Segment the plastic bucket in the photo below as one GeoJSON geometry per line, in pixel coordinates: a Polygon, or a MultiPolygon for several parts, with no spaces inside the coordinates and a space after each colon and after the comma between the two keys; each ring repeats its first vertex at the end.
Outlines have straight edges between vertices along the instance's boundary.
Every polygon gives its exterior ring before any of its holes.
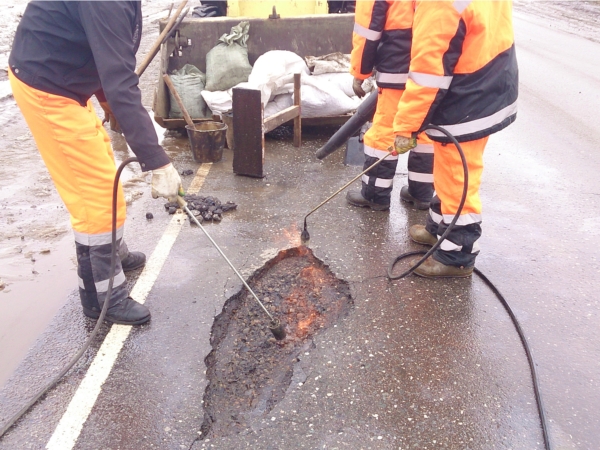
{"type": "Polygon", "coordinates": [[[186,128],[190,142],[193,157],[196,162],[202,163],[219,162],[222,158],[227,128],[226,124],[218,122],[207,121],[196,124],[192,127],[187,124],[186,128]]]}

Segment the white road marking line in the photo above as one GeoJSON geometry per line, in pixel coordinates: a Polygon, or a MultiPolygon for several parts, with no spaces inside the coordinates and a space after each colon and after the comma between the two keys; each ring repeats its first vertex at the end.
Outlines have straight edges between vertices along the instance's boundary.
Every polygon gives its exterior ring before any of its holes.
{"type": "MultiPolygon", "coordinates": [[[[74,395],[46,446],[47,450],[68,450],[73,448],[87,419],[116,360],[132,328],[131,326],[113,325],[93,360],[85,376],[74,395]]],[[[131,292],[131,297],[143,304],[155,282],[185,221],[179,220],[182,215],[176,214],[171,220],[131,292]]],[[[196,194],[201,188],[213,164],[201,164],[201,166],[186,193],[196,194]]]]}

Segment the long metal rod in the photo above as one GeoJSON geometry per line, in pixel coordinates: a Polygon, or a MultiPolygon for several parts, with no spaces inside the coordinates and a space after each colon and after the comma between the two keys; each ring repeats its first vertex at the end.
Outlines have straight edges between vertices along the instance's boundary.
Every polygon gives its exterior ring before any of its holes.
{"type": "Polygon", "coordinates": [[[352,179],[339,189],[330,196],[307,214],[304,219],[305,225],[307,217],[317,210],[350,185],[354,182],[359,178],[374,168],[389,156],[392,154],[390,152],[352,179]]]}
{"type": "Polygon", "coordinates": [[[182,197],[178,196],[177,201],[180,206],[188,215],[200,228],[213,245],[229,265],[242,282],[245,287],[249,291],[272,321],[275,320],[254,292],[249,286],[241,275],[233,265],[217,244],[212,238],[201,224],[196,218],[190,211],[187,206],[187,203],[182,197]]]}

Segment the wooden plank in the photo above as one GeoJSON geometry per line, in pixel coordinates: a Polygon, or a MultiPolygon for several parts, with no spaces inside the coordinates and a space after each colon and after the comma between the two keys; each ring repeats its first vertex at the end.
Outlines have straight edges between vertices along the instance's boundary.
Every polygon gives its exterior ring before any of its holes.
{"type": "Polygon", "coordinates": [[[233,170],[235,174],[261,178],[264,177],[263,167],[264,163],[263,111],[262,113],[261,91],[253,89],[234,88],[232,101],[233,105],[233,123],[234,139],[235,145],[233,155],[233,170]]]}
{"type": "Polygon", "coordinates": [[[302,74],[298,73],[294,75],[294,104],[298,109],[298,114],[294,121],[294,135],[293,144],[296,148],[301,146],[301,98],[300,92],[301,86],[301,75],[302,74]]]}
{"type": "Polygon", "coordinates": [[[271,116],[264,121],[264,133],[268,133],[284,123],[285,123],[299,116],[300,110],[298,106],[291,106],[271,116]]]}

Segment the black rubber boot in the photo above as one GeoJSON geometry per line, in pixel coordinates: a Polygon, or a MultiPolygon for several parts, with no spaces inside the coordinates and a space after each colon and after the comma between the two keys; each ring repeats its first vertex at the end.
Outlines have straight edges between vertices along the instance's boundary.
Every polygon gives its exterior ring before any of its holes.
{"type": "Polygon", "coordinates": [[[363,197],[361,191],[348,191],[346,197],[347,202],[351,205],[361,207],[368,207],[374,210],[379,211],[384,211],[389,209],[389,205],[375,203],[368,200],[363,197]]]}
{"type": "MultiPolygon", "coordinates": [[[[145,306],[137,302],[130,297],[127,297],[119,303],[108,308],[105,318],[106,321],[112,323],[126,325],[139,325],[147,322],[150,320],[151,316],[149,309],[145,306]]],[[[89,309],[84,306],[83,311],[86,316],[93,319],[98,319],[100,315],[100,311],[95,308],[89,309]]]]}
{"type": "Polygon", "coordinates": [[[129,252],[125,258],[121,259],[121,263],[123,272],[127,272],[135,270],[144,266],[146,262],[146,257],[144,253],[140,252],[129,252]]]}
{"type": "Polygon", "coordinates": [[[400,199],[405,202],[412,203],[415,208],[419,210],[425,210],[429,209],[430,205],[430,201],[425,201],[419,200],[412,196],[409,192],[409,187],[405,185],[402,188],[400,194],[400,199]]]}

